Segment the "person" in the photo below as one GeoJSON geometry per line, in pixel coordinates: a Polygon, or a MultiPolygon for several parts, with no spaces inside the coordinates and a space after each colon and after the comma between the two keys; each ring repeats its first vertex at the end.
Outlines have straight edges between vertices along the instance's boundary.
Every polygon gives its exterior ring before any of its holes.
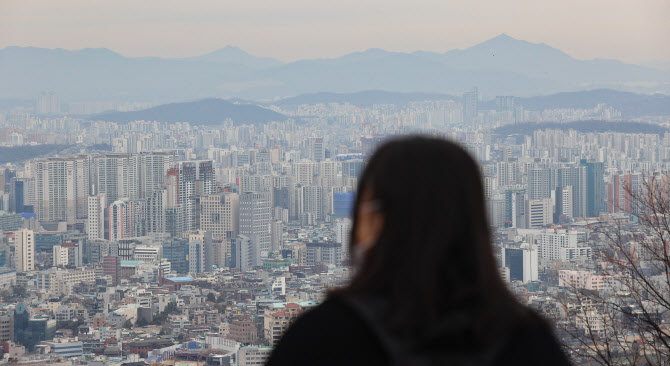
{"type": "Polygon", "coordinates": [[[493,254],[479,167],[466,151],[454,143],[442,139],[422,136],[411,136],[390,140],[378,148],[369,160],[360,178],[354,207],[350,246],[353,274],[349,285],[329,293],[322,304],[304,314],[289,327],[270,355],[266,365],[569,365],[569,361],[553,336],[551,328],[539,315],[517,302],[502,280],[493,254]]]}

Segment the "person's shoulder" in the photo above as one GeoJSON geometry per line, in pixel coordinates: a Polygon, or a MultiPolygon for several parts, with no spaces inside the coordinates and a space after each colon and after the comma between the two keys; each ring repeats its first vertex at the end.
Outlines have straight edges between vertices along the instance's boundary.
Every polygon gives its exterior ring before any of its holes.
{"type": "Polygon", "coordinates": [[[383,364],[383,352],[370,331],[349,307],[340,298],[330,297],[319,305],[305,312],[289,327],[274,350],[267,365],[344,365],[374,365],[383,364]]]}
{"type": "Polygon", "coordinates": [[[310,327],[319,328],[324,325],[324,323],[328,324],[329,329],[333,330],[346,325],[357,322],[355,315],[349,307],[348,308],[340,298],[329,298],[317,306],[308,310],[298,318],[294,324],[294,327],[310,327]]]}
{"type": "Polygon", "coordinates": [[[557,339],[554,333],[553,326],[537,312],[520,304],[516,312],[515,326],[509,336],[508,346],[504,356],[509,360],[518,360],[516,364],[520,365],[529,364],[560,365],[570,365],[569,361],[557,339]]]}

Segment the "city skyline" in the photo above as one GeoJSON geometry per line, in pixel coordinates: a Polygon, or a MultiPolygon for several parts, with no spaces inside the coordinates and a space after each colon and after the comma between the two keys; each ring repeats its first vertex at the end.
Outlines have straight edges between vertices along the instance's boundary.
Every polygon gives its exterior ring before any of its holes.
{"type": "Polygon", "coordinates": [[[92,3],[77,1],[55,4],[39,1],[5,2],[0,17],[0,48],[11,46],[26,46],[73,49],[90,48],[108,48],[130,57],[191,57],[209,53],[228,45],[238,47],[256,55],[276,58],[287,62],[308,58],[331,58],[372,48],[380,48],[396,52],[430,51],[440,53],[455,49],[463,49],[503,33],[535,43],[544,43],[563,50],[577,59],[612,58],[631,63],[670,62],[670,50],[666,47],[670,26],[666,16],[670,10],[670,3],[654,0],[640,2],[570,1],[554,4],[548,9],[546,5],[528,1],[501,4],[489,1],[475,3],[463,2],[438,3],[426,0],[419,2],[385,2],[371,1],[360,4],[352,2],[316,5],[299,0],[277,4],[210,2],[171,3],[167,6],[149,1],[138,7],[130,2],[92,3]],[[54,17],[54,11],[62,15],[54,17]]]}

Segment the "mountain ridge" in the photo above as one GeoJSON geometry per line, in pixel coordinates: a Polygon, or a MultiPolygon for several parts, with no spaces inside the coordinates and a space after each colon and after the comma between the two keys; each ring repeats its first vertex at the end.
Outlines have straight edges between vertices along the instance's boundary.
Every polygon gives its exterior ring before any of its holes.
{"type": "Polygon", "coordinates": [[[286,62],[266,57],[257,57],[235,46],[227,46],[202,55],[182,58],[127,57],[105,48],[92,48],[74,51],[11,46],[0,50],[0,98],[10,99],[33,98],[44,90],[54,91],[65,101],[139,101],[161,103],[177,100],[209,98],[272,99],[316,92],[348,93],[369,90],[385,90],[405,93],[419,90],[458,95],[476,85],[484,96],[511,95],[526,97],[566,91],[608,88],[636,92],[670,92],[670,72],[644,66],[627,64],[617,60],[578,60],[564,52],[543,43],[531,43],[502,34],[470,47],[443,52],[416,51],[411,53],[395,52],[374,48],[331,58],[309,59],[286,62]]]}

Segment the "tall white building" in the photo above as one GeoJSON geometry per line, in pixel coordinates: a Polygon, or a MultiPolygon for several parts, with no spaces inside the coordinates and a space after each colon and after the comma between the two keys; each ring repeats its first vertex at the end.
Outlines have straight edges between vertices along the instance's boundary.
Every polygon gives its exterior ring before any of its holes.
{"type": "Polygon", "coordinates": [[[199,225],[199,229],[211,232],[214,240],[224,240],[233,238],[237,235],[239,227],[239,195],[231,192],[223,192],[199,197],[200,206],[199,225]]]}
{"type": "Polygon", "coordinates": [[[579,233],[574,231],[561,230],[557,229],[547,229],[542,233],[538,234],[537,238],[538,246],[538,253],[539,257],[549,261],[563,258],[561,258],[562,249],[569,248],[578,248],[578,237],[579,233]]]}
{"type": "Polygon", "coordinates": [[[142,236],[146,235],[147,223],[147,213],[148,209],[146,200],[118,200],[109,205],[108,214],[109,241],[117,241],[121,239],[142,236]]]}
{"type": "Polygon", "coordinates": [[[502,248],[502,266],[509,269],[509,281],[520,281],[526,283],[538,280],[538,251],[536,246],[525,243],[519,248],[502,248]]]}
{"type": "Polygon", "coordinates": [[[241,195],[240,194],[239,207],[240,216],[239,221],[239,233],[245,235],[250,238],[253,244],[258,246],[261,256],[266,255],[271,249],[271,231],[270,222],[272,215],[272,201],[270,193],[246,193],[241,195]]]}
{"type": "Polygon", "coordinates": [[[34,233],[32,230],[22,229],[15,232],[15,264],[17,272],[26,272],[34,270],[34,233]]]}
{"type": "Polygon", "coordinates": [[[35,161],[35,212],[39,221],[66,221],[73,224],[78,219],[86,219],[89,191],[89,169],[90,163],[88,155],[78,155],[80,156],[39,159],[35,161]]]}
{"type": "Polygon", "coordinates": [[[96,193],[105,193],[109,202],[113,202],[120,199],[138,199],[139,184],[138,154],[114,153],[110,153],[103,156],[96,156],[93,161],[96,193]]]}
{"type": "Polygon", "coordinates": [[[88,239],[104,239],[105,230],[105,211],[107,207],[106,198],[105,194],[99,194],[88,197],[88,216],[86,224],[87,235],[88,239]]]}
{"type": "Polygon", "coordinates": [[[532,199],[528,201],[528,209],[526,210],[528,221],[528,227],[542,227],[551,224],[553,221],[553,207],[551,198],[547,198],[543,199],[532,199]]]}
{"type": "Polygon", "coordinates": [[[154,152],[139,154],[139,198],[147,198],[164,183],[167,172],[170,167],[179,161],[179,156],[173,152],[164,152],[156,151],[154,152]]]}
{"type": "Polygon", "coordinates": [[[169,183],[176,186],[177,190],[177,206],[182,206],[183,214],[183,229],[186,231],[191,231],[196,229],[196,195],[208,195],[212,194],[215,186],[215,174],[212,161],[208,160],[202,160],[198,161],[186,161],[178,162],[175,167],[168,170],[166,180],[171,181],[169,183]]]}
{"type": "Polygon", "coordinates": [[[241,234],[238,237],[234,239],[231,256],[233,258],[236,269],[237,268],[242,272],[246,272],[250,270],[254,267],[260,265],[260,253],[257,245],[254,244],[249,236],[241,234]]]}
{"type": "Polygon", "coordinates": [[[315,162],[320,162],[325,160],[325,148],[324,141],[323,137],[311,137],[309,140],[309,149],[310,159],[315,162]]]}
{"type": "Polygon", "coordinates": [[[65,248],[59,245],[55,245],[52,250],[53,254],[53,267],[62,267],[68,265],[68,258],[69,260],[68,252],[69,252],[68,248],[65,248]]]}
{"type": "Polygon", "coordinates": [[[551,197],[551,173],[550,169],[546,168],[533,168],[528,171],[528,199],[531,200],[542,199],[551,197]]]}
{"type": "Polygon", "coordinates": [[[284,225],[281,220],[271,220],[271,250],[273,251],[282,250],[283,237],[284,225]]]}
{"type": "Polygon", "coordinates": [[[351,229],[352,225],[351,220],[347,218],[338,220],[335,224],[336,241],[341,244],[341,252],[343,257],[348,257],[349,250],[350,234],[351,229]]]}
{"type": "Polygon", "coordinates": [[[190,273],[201,273],[205,271],[205,246],[203,242],[199,240],[190,240],[188,246],[188,264],[190,273]]]}

